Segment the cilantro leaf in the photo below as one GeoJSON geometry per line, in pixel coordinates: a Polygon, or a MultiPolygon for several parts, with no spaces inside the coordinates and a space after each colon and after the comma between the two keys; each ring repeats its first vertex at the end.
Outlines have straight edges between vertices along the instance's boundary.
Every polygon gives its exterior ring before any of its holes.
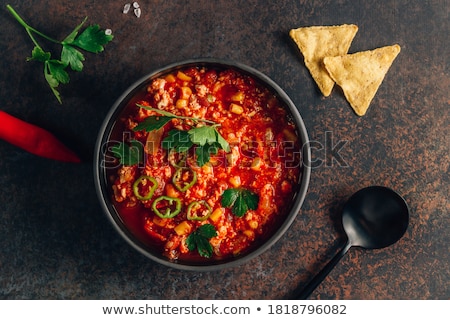
{"type": "Polygon", "coordinates": [[[117,157],[122,165],[130,166],[138,164],[143,162],[144,158],[144,151],[142,143],[136,140],[131,140],[130,145],[126,144],[122,142],[115,146],[111,147],[111,151],[115,157],[117,157]]]}
{"type": "Polygon", "coordinates": [[[104,30],[100,29],[99,25],[92,25],[87,28],[77,37],[73,40],[72,44],[77,46],[80,48],[85,50],[89,52],[96,53],[102,52],[104,49],[103,45],[107,44],[109,42],[113,39],[113,35],[106,34],[104,30]]]}
{"type": "Polygon", "coordinates": [[[232,213],[238,217],[244,216],[247,211],[252,210],[256,210],[258,206],[259,200],[259,196],[255,193],[249,190],[242,188],[231,188],[224,191],[222,195],[222,199],[221,202],[222,206],[230,208],[231,206],[232,213]]]}
{"type": "Polygon", "coordinates": [[[189,137],[189,134],[185,131],[174,129],[169,131],[168,135],[162,142],[162,148],[169,150],[173,149],[177,152],[185,152],[189,150],[193,145],[193,144],[189,137]]]}
{"type": "Polygon", "coordinates": [[[210,224],[204,224],[197,229],[188,236],[186,240],[187,247],[191,252],[197,248],[199,255],[203,257],[210,258],[213,253],[213,249],[209,241],[213,237],[218,236],[214,226],[210,224]]]}
{"type": "Polygon", "coordinates": [[[145,119],[140,123],[132,130],[136,131],[145,130],[146,132],[150,132],[154,130],[157,130],[161,128],[165,125],[171,120],[173,119],[173,117],[163,116],[150,116],[145,119]]]}

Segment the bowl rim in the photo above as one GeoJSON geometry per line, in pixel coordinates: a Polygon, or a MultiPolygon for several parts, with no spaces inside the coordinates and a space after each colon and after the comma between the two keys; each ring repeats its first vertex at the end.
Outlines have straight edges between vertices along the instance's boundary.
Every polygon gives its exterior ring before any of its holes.
{"type": "Polygon", "coordinates": [[[172,63],[156,69],[140,78],[127,88],[115,101],[104,118],[103,122],[99,129],[95,146],[93,164],[95,189],[102,209],[115,229],[124,240],[136,250],[153,261],[165,266],[181,270],[192,271],[214,271],[237,266],[243,264],[267,251],[271,247],[284,235],[298,215],[305,198],[309,184],[311,172],[311,150],[307,130],[299,111],[291,99],[279,85],[261,71],[242,63],[229,60],[213,58],[195,58],[172,63]],[[230,261],[226,260],[222,261],[216,260],[211,264],[205,265],[184,263],[176,260],[172,261],[158,257],[145,249],[145,245],[140,242],[124,225],[120,226],[120,219],[116,210],[111,202],[106,200],[110,194],[107,188],[105,169],[102,165],[104,156],[103,147],[108,141],[117,116],[124,110],[130,98],[144,86],[158,76],[191,66],[205,66],[235,69],[253,77],[274,92],[287,108],[295,124],[302,143],[301,149],[302,159],[301,177],[297,194],[293,198],[293,203],[286,218],[274,233],[255,249],[244,255],[230,261]]]}

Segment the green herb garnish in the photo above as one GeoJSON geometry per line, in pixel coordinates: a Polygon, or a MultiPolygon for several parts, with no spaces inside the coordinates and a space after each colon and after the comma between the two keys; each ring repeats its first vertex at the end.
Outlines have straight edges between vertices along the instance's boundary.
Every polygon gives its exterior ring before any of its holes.
{"type": "Polygon", "coordinates": [[[117,157],[122,165],[129,166],[135,165],[143,162],[144,156],[144,148],[141,142],[135,140],[131,140],[129,145],[122,142],[115,146],[111,147],[111,151],[115,157],[117,157]]]}
{"type": "Polygon", "coordinates": [[[83,67],[84,55],[79,49],[93,53],[98,53],[104,50],[103,46],[110,42],[113,38],[113,34],[108,34],[97,25],[88,26],[80,35],[79,32],[88,18],[87,17],[62,41],[57,40],[41,32],[27,24],[9,4],[7,8],[13,16],[25,29],[35,46],[32,51],[31,57],[27,58],[27,61],[36,61],[44,63],[44,76],[53,93],[59,102],[62,103],[60,94],[57,89],[60,84],[65,84],[69,83],[69,75],[66,70],[69,66],[74,71],[82,71],[83,67]],[[42,46],[37,41],[35,35],[39,36],[50,42],[58,44],[62,46],[61,56],[60,59],[52,59],[50,52],[44,50],[42,46]]]}
{"type": "Polygon", "coordinates": [[[200,256],[208,258],[212,257],[213,249],[209,241],[210,238],[217,236],[217,233],[214,226],[210,224],[204,224],[197,229],[188,236],[186,240],[187,247],[191,251],[195,250],[196,248],[200,256]]]}
{"type": "Polygon", "coordinates": [[[173,119],[173,117],[163,116],[159,117],[155,117],[151,116],[145,119],[134,128],[132,129],[135,131],[145,130],[146,132],[150,132],[156,130],[158,130],[166,125],[169,121],[173,119]]]}
{"type": "Polygon", "coordinates": [[[136,127],[134,129],[135,131],[144,130],[148,132],[162,128],[166,124],[172,119],[190,120],[196,123],[204,122],[203,126],[196,127],[186,131],[176,129],[169,131],[168,135],[162,142],[162,147],[167,150],[174,150],[177,152],[185,152],[192,147],[195,147],[195,151],[197,158],[197,165],[202,166],[208,162],[212,154],[217,154],[219,149],[223,149],[226,153],[230,151],[230,147],[227,141],[221,135],[216,128],[220,125],[212,121],[191,117],[178,116],[169,112],[137,104],[138,107],[153,111],[158,113],[162,116],[152,116],[148,117],[136,127]]]}
{"type": "Polygon", "coordinates": [[[193,145],[193,143],[190,139],[189,133],[186,131],[175,129],[169,131],[167,136],[162,142],[162,148],[168,150],[172,150],[179,153],[183,153],[188,151],[193,145]]]}
{"type": "Polygon", "coordinates": [[[233,214],[238,217],[242,217],[249,210],[256,210],[258,206],[259,196],[255,193],[249,190],[242,188],[231,188],[224,191],[222,195],[222,199],[221,202],[222,206],[226,207],[231,208],[233,214]]]}

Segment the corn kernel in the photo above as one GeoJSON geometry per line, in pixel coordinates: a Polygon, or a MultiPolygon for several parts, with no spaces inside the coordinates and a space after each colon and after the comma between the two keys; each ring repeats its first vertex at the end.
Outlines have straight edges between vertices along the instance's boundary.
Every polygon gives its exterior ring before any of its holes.
{"type": "Polygon", "coordinates": [[[230,184],[234,186],[233,187],[237,188],[238,187],[241,185],[241,181],[240,176],[234,176],[229,179],[230,184]]]}
{"type": "Polygon", "coordinates": [[[181,92],[180,99],[183,99],[188,100],[191,95],[192,95],[192,91],[190,87],[183,86],[185,87],[181,87],[181,92]]]}
{"type": "Polygon", "coordinates": [[[242,102],[244,99],[244,93],[240,91],[238,92],[232,96],[231,97],[231,101],[238,102],[242,102]]]}
{"type": "Polygon", "coordinates": [[[248,223],[250,227],[250,228],[255,229],[257,229],[259,225],[259,223],[257,221],[253,220],[249,221],[248,223]]]}
{"type": "Polygon", "coordinates": [[[212,221],[216,223],[217,223],[220,218],[223,214],[224,210],[224,208],[216,208],[211,214],[209,218],[212,221]]]}
{"type": "Polygon", "coordinates": [[[183,221],[174,228],[175,232],[180,236],[189,234],[191,232],[191,228],[190,224],[187,221],[183,221]]]}
{"type": "Polygon", "coordinates": [[[249,238],[251,240],[253,240],[255,236],[255,234],[253,230],[246,230],[242,232],[244,233],[243,234],[249,238]]]}
{"type": "Polygon", "coordinates": [[[237,104],[233,103],[231,103],[230,108],[230,110],[231,112],[239,115],[242,114],[244,110],[243,107],[237,104]]]}
{"type": "Polygon", "coordinates": [[[183,81],[191,81],[192,79],[193,78],[189,76],[183,72],[179,71],[178,70],[177,77],[177,78],[183,81]]]}
{"type": "Polygon", "coordinates": [[[184,109],[188,107],[188,100],[184,99],[178,99],[176,103],[176,107],[179,109],[184,109]]]}
{"type": "Polygon", "coordinates": [[[176,80],[175,76],[172,74],[170,74],[166,76],[165,80],[170,83],[174,83],[176,80]]]}
{"type": "Polygon", "coordinates": [[[213,172],[213,168],[211,163],[206,163],[208,164],[203,165],[201,169],[204,174],[212,174],[213,172]]]}

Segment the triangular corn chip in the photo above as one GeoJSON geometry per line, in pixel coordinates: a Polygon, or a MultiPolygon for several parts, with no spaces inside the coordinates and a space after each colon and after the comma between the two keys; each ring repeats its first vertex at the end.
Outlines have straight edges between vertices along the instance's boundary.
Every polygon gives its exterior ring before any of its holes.
{"type": "Polygon", "coordinates": [[[323,65],[323,58],[328,57],[343,55],[347,53],[353,39],[359,28],[355,25],[349,25],[345,24],[337,26],[320,26],[304,27],[290,30],[289,34],[296,44],[304,57],[305,64],[322,93],[325,97],[329,96],[334,86],[334,82],[330,77],[323,65]]]}
{"type": "Polygon", "coordinates": [[[362,116],[364,115],[390,67],[401,49],[399,45],[395,45],[378,48],[374,50],[354,53],[336,57],[325,57],[324,64],[332,79],[341,87],[346,98],[357,115],[362,116]]]}

